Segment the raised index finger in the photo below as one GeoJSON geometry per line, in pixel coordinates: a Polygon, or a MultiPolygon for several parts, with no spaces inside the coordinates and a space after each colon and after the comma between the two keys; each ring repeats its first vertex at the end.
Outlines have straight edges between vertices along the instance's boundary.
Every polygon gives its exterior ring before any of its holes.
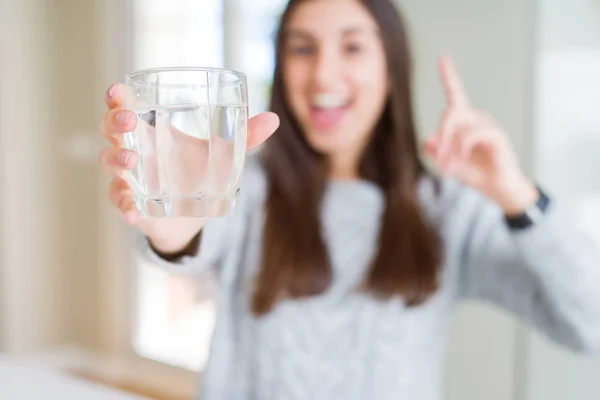
{"type": "Polygon", "coordinates": [[[448,104],[452,107],[461,108],[469,106],[469,101],[466,92],[450,58],[444,56],[440,58],[440,71],[442,83],[445,91],[448,104]]]}

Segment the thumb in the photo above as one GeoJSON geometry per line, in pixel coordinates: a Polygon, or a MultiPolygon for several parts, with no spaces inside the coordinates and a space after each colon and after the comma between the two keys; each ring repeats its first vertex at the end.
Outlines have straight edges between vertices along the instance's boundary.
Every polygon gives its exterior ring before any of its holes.
{"type": "Polygon", "coordinates": [[[248,141],[247,146],[249,150],[259,146],[273,134],[279,128],[279,118],[276,113],[269,112],[265,112],[255,116],[248,121],[248,141]]]}

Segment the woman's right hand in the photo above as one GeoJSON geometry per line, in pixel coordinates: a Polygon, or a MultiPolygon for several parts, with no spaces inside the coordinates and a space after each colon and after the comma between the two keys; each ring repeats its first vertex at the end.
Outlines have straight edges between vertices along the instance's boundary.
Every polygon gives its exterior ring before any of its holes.
{"type": "MultiPolygon", "coordinates": [[[[122,147],[122,139],[124,133],[133,131],[138,123],[136,114],[123,108],[125,100],[126,88],[124,84],[115,84],[108,89],[105,98],[108,109],[101,122],[101,132],[111,145],[101,152],[99,159],[103,169],[113,176],[108,192],[110,201],[123,215],[127,223],[136,226],[151,242],[154,248],[162,253],[175,253],[186,247],[202,228],[205,220],[201,218],[143,218],[136,207],[132,191],[124,177],[123,172],[134,168],[138,161],[138,154],[122,147]]],[[[248,140],[247,147],[249,151],[261,144],[279,127],[279,120],[276,114],[268,112],[260,114],[250,119],[248,125],[248,140]]]]}

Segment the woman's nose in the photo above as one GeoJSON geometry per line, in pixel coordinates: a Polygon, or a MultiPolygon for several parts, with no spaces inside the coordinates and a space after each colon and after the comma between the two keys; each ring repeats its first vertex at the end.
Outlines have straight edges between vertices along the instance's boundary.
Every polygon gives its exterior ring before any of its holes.
{"type": "Polygon", "coordinates": [[[331,51],[320,51],[316,59],[314,73],[314,82],[317,90],[326,90],[331,88],[342,76],[341,71],[342,61],[338,55],[331,51]]]}

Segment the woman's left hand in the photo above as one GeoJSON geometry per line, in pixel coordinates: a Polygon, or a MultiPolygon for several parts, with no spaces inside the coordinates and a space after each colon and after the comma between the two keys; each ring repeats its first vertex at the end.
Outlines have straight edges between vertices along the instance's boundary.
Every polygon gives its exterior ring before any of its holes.
{"type": "Polygon", "coordinates": [[[465,91],[450,59],[444,57],[440,58],[440,72],[447,99],[447,105],[437,131],[427,139],[425,144],[427,152],[436,162],[444,174],[454,176],[466,184],[475,188],[499,204],[507,215],[519,214],[536,201],[538,194],[536,187],[523,173],[510,143],[508,136],[494,120],[471,106],[465,91]]]}

